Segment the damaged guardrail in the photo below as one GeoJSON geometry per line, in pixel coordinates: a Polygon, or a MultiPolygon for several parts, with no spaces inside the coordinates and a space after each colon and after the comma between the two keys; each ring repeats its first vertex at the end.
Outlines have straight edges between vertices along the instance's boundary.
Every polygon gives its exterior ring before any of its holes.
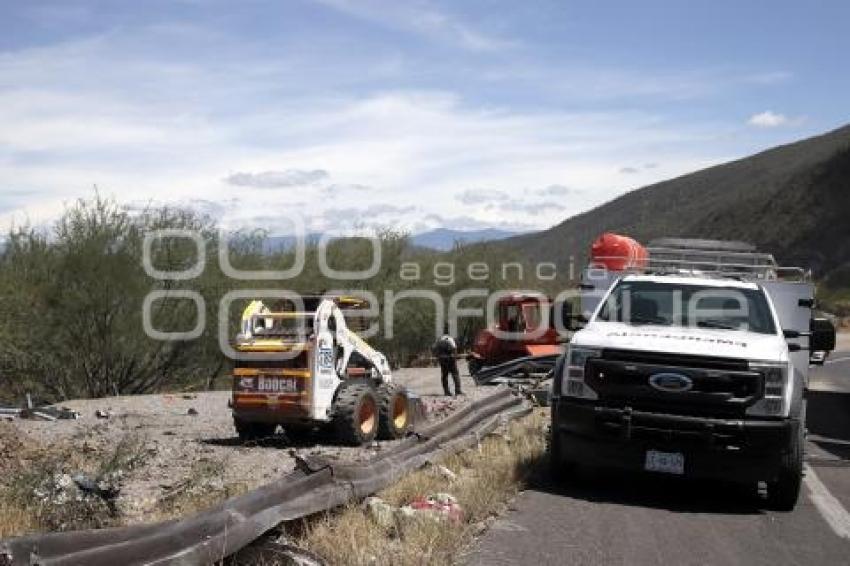
{"type": "Polygon", "coordinates": [[[519,358],[494,366],[486,367],[478,371],[473,377],[477,385],[487,385],[501,380],[508,381],[540,381],[550,378],[553,370],[560,355],[556,354],[537,356],[530,356],[519,358]],[[536,378],[530,376],[534,374],[540,375],[536,378]]]}
{"type": "Polygon", "coordinates": [[[96,530],[31,535],[0,541],[0,565],[71,565],[102,566],[146,564],[169,565],[209,564],[223,559],[238,551],[281,523],[331,509],[353,500],[360,499],[390,485],[404,475],[438,458],[474,445],[504,422],[527,414],[533,409],[518,396],[505,388],[462,408],[441,422],[419,429],[411,436],[364,464],[336,464],[316,457],[300,458],[295,472],[265,486],[226,501],[206,511],[189,518],[152,524],[96,530]]]}
{"type": "Polygon", "coordinates": [[[510,387],[539,406],[549,406],[550,381],[554,374],[559,374],[563,357],[556,354],[554,355],[531,356],[519,358],[496,366],[483,368],[473,376],[477,385],[496,385],[503,384],[510,387]]]}

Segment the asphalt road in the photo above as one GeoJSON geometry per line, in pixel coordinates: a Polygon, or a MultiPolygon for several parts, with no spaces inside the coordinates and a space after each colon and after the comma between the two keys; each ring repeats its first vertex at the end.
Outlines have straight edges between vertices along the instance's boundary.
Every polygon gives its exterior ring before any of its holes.
{"type": "Polygon", "coordinates": [[[849,349],[832,352],[823,366],[815,369],[810,376],[810,387],[821,390],[838,391],[843,391],[850,392],[850,347],[849,349]]]}
{"type": "MultiPolygon", "coordinates": [[[[806,481],[796,510],[787,513],[768,511],[760,494],[739,486],[662,476],[638,476],[610,471],[585,471],[568,483],[556,484],[544,476],[533,480],[531,488],[517,496],[512,510],[489,529],[465,560],[470,565],[546,564],[701,565],[813,565],[850,564],[850,450],[850,442],[814,438],[807,443],[806,481]]],[[[812,377],[817,387],[850,391],[850,351],[834,353],[830,361],[812,377]]]]}

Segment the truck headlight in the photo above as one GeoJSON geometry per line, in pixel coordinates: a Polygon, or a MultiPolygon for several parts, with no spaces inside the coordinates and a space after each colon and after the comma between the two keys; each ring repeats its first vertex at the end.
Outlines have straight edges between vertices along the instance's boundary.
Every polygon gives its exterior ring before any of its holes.
{"type": "Polygon", "coordinates": [[[786,408],[786,392],[788,384],[788,364],[773,362],[749,362],[749,370],[758,372],[762,375],[764,384],[764,397],[747,409],[747,413],[753,415],[760,415],[779,416],[783,415],[786,408]]]}
{"type": "Polygon", "coordinates": [[[576,346],[570,346],[567,357],[567,362],[564,367],[564,372],[562,378],[562,392],[564,396],[588,399],[597,399],[598,397],[595,391],[586,385],[584,381],[586,364],[589,359],[600,357],[602,352],[598,349],[576,346]]]}

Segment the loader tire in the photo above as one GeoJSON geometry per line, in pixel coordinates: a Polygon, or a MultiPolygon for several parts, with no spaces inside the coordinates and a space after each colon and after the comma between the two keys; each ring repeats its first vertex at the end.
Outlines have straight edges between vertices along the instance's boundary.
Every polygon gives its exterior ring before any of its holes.
{"type": "Polygon", "coordinates": [[[238,418],[234,418],[234,426],[241,441],[255,441],[264,438],[273,436],[276,429],[276,425],[263,423],[254,423],[245,421],[238,418]]]}
{"type": "Polygon", "coordinates": [[[383,384],[378,388],[379,408],[379,439],[392,440],[402,438],[408,435],[412,427],[410,400],[406,389],[393,384],[383,384]]]}
{"type": "Polygon", "coordinates": [[[377,396],[372,386],[366,382],[360,381],[351,383],[344,383],[340,386],[334,406],[334,413],[332,424],[335,436],[338,442],[349,445],[357,446],[373,441],[378,433],[379,423],[379,413],[377,396]]]}

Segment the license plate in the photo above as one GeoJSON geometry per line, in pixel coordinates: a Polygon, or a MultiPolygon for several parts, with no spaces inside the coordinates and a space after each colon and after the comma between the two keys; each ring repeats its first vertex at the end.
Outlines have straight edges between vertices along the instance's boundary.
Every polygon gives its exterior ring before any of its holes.
{"type": "Polygon", "coordinates": [[[295,378],[277,377],[267,377],[259,376],[257,383],[257,390],[260,392],[287,393],[292,393],[297,392],[297,381],[295,378]]]}
{"type": "Polygon", "coordinates": [[[645,468],[648,471],[660,472],[680,475],[684,474],[684,455],[681,453],[675,453],[663,452],[652,450],[646,451],[645,468]]]}

